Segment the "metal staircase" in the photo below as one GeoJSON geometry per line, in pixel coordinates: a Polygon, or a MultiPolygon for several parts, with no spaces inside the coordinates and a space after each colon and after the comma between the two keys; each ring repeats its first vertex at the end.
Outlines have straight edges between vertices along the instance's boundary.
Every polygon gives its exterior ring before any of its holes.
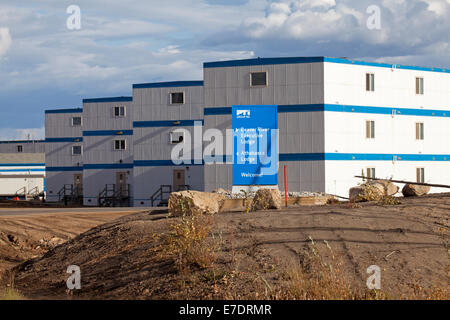
{"type": "MultiPolygon", "coordinates": [[[[168,201],[169,197],[172,192],[172,186],[170,185],[161,185],[159,189],[150,197],[151,202],[151,206],[154,207],[156,201],[159,201],[157,205],[159,207],[169,206],[168,205],[168,201]]],[[[179,185],[175,190],[175,192],[181,191],[190,190],[190,186],[188,185],[179,185]]]]}
{"type": "Polygon", "coordinates": [[[130,206],[130,186],[128,183],[125,188],[121,187],[117,188],[115,184],[106,184],[104,189],[98,194],[98,205],[101,207],[123,207],[130,206]]]}
{"type": "Polygon", "coordinates": [[[83,190],[81,186],[75,186],[71,184],[65,184],[60,190],[57,194],[58,196],[59,202],[63,202],[67,205],[68,203],[75,204],[82,204],[83,202],[83,190]]]}

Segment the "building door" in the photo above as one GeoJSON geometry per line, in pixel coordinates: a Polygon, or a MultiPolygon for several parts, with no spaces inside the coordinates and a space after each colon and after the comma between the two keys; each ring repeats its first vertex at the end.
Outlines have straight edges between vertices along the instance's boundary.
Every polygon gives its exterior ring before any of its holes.
{"type": "Polygon", "coordinates": [[[184,190],[185,182],[185,171],[183,170],[174,170],[173,173],[173,187],[175,192],[177,191],[184,190]]]}
{"type": "Polygon", "coordinates": [[[116,175],[116,186],[118,191],[120,191],[120,194],[123,196],[127,196],[127,182],[126,173],[124,172],[117,172],[116,175]]]}
{"type": "Polygon", "coordinates": [[[82,195],[83,191],[83,175],[81,174],[74,174],[74,194],[77,195],[82,195]]]}

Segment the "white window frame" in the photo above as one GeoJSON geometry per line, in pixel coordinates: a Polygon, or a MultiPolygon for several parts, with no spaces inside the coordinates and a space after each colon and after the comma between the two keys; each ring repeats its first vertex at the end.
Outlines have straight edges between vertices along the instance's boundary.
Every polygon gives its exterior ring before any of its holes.
{"type": "Polygon", "coordinates": [[[24,146],[22,145],[17,145],[16,148],[16,152],[19,153],[23,153],[24,149],[24,146]],[[19,151],[19,147],[21,147],[21,151],[19,151]]]}
{"type": "Polygon", "coordinates": [[[376,121],[372,119],[366,119],[365,124],[365,136],[367,140],[374,140],[376,137],[376,121]],[[369,122],[369,132],[367,131],[368,125],[369,122]],[[372,122],[373,124],[373,129],[372,126],[372,122]]]}
{"type": "Polygon", "coordinates": [[[75,145],[71,147],[72,151],[71,149],[72,153],[72,156],[79,156],[83,155],[83,146],[81,145],[75,145]],[[78,154],[74,153],[74,148],[76,147],[80,147],[80,153],[78,154]]]}
{"type": "Polygon", "coordinates": [[[425,140],[424,123],[425,122],[415,122],[415,140],[418,141],[423,141],[425,140]]]}
{"type": "Polygon", "coordinates": [[[366,72],[365,77],[365,84],[366,92],[375,92],[375,73],[371,72],[366,72]],[[368,87],[367,78],[369,75],[369,85],[368,87]]]}
{"type": "Polygon", "coordinates": [[[169,99],[170,105],[182,105],[186,103],[186,95],[185,91],[174,91],[169,93],[169,99]],[[183,102],[181,103],[174,103],[172,100],[172,94],[176,94],[178,93],[182,93],[183,95],[183,102]]]}
{"type": "Polygon", "coordinates": [[[417,167],[416,170],[416,179],[418,183],[425,183],[425,168],[423,167],[417,167]]]}
{"type": "MultiPolygon", "coordinates": [[[[127,143],[126,139],[114,139],[113,144],[113,150],[116,151],[123,151],[127,150],[127,143]],[[124,141],[124,146],[123,150],[122,148],[116,148],[116,142],[119,141],[124,141]]],[[[121,143],[119,143],[119,146],[121,146],[121,143]]]]}
{"type": "MultiPolygon", "coordinates": [[[[182,132],[174,130],[172,131],[171,131],[169,136],[170,142],[170,144],[181,144],[185,143],[185,131],[182,132]],[[174,142],[173,135],[173,134],[177,134],[182,136],[183,138],[182,142],[174,142]]],[[[177,130],[179,130],[178,128],[177,130]]]]}
{"type": "Polygon", "coordinates": [[[124,105],[117,105],[119,106],[114,106],[112,109],[113,113],[113,117],[116,118],[122,118],[126,117],[126,106],[124,105]],[[116,115],[116,111],[115,113],[116,108],[119,108],[119,115],[116,115]],[[120,108],[123,108],[123,115],[120,115],[120,108]]]}
{"type": "Polygon", "coordinates": [[[71,123],[72,127],[78,127],[82,126],[83,122],[83,120],[81,116],[75,116],[71,118],[71,123]],[[75,125],[74,123],[74,119],[76,118],[80,118],[80,125],[75,125]]]}
{"type": "Polygon", "coordinates": [[[268,83],[269,81],[268,76],[268,72],[266,71],[253,71],[255,72],[250,72],[250,87],[257,88],[261,88],[268,87],[268,83]],[[266,84],[264,85],[253,85],[253,74],[257,74],[255,73],[265,73],[266,77],[266,84]]]}
{"type": "Polygon", "coordinates": [[[415,94],[419,96],[425,95],[424,94],[424,87],[425,83],[424,82],[425,78],[422,76],[416,76],[415,79],[415,94]],[[422,82],[420,82],[421,79],[422,82]],[[419,79],[419,83],[418,82],[419,79]]]}

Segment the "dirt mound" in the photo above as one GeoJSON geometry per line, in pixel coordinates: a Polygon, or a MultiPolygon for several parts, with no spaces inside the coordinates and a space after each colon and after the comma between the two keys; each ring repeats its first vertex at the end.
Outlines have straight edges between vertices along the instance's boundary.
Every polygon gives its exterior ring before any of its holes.
{"type": "MultiPolygon", "coordinates": [[[[66,288],[66,281],[69,276],[66,272],[69,265],[78,265],[81,269],[81,290],[74,291],[70,298],[105,299],[236,299],[285,298],[287,293],[295,294],[295,283],[305,283],[298,276],[309,272],[314,279],[319,275],[308,261],[320,251],[325,262],[340,256],[342,263],[338,265],[342,272],[337,279],[349,281],[354,288],[364,288],[368,277],[367,268],[373,264],[381,268],[382,289],[391,297],[410,297],[410,290],[417,284],[426,289],[438,283],[447,290],[449,258],[448,253],[449,240],[450,194],[406,199],[399,206],[380,206],[366,203],[355,209],[344,204],[317,207],[304,207],[254,213],[224,213],[213,217],[213,224],[209,238],[214,258],[212,266],[207,268],[188,266],[184,268],[162,247],[172,229],[179,231],[182,218],[167,218],[167,212],[139,213],[96,227],[49,251],[43,256],[26,262],[14,270],[15,287],[24,295],[31,298],[69,298],[66,288]],[[292,265],[302,266],[302,271],[298,273],[292,265]]],[[[315,290],[324,284],[323,279],[318,279],[311,290],[315,290]]],[[[440,298],[449,296],[447,291],[440,298]]]]}

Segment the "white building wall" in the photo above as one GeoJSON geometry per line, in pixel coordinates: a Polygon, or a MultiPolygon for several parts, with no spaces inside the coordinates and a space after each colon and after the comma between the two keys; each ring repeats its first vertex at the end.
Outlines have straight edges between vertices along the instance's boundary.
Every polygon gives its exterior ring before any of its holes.
{"type": "MultiPolygon", "coordinates": [[[[361,176],[362,169],[366,173],[366,167],[375,168],[377,178],[392,178],[396,180],[416,181],[416,168],[425,168],[425,182],[436,184],[450,184],[450,145],[445,138],[450,134],[450,73],[409,70],[402,68],[390,68],[339,63],[325,63],[325,104],[334,105],[332,109],[339,109],[340,105],[347,112],[325,111],[325,152],[328,158],[347,158],[342,154],[354,155],[356,160],[336,160],[326,161],[326,192],[347,197],[349,188],[362,182],[355,175],[361,176]],[[366,73],[375,73],[375,92],[366,92],[366,73]],[[375,139],[366,139],[366,120],[375,120],[375,139]],[[424,122],[425,140],[416,140],[416,122],[424,122]],[[416,95],[416,77],[424,77],[424,95],[416,95]],[[405,115],[411,112],[420,114],[421,110],[437,110],[437,112],[428,112],[427,116],[419,115],[405,115]],[[428,161],[427,155],[436,156],[434,161],[428,161]],[[363,161],[364,157],[372,157],[372,161],[363,161]],[[386,160],[373,159],[377,155],[386,160]]],[[[432,188],[432,192],[448,192],[448,189],[432,188]]]]}

